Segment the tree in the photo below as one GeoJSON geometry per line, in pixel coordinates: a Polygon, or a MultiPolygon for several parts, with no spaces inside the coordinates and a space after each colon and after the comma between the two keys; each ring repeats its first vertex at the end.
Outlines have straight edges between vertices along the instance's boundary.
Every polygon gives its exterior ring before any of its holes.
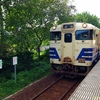
{"type": "Polygon", "coordinates": [[[75,15],[75,21],[80,22],[85,22],[90,23],[98,27],[100,27],[100,25],[99,20],[100,20],[96,15],[92,15],[88,12],[84,12],[80,14],[79,13],[75,15]]]}
{"type": "Polygon", "coordinates": [[[11,5],[11,0],[0,0],[0,58],[5,58],[3,57],[7,56],[9,50],[11,45],[8,43],[12,41],[8,40],[12,38],[10,37],[12,36],[8,36],[9,32],[7,31],[6,31],[5,27],[6,25],[5,20],[6,22],[6,18],[7,8],[8,10],[10,3],[11,5]],[[9,39],[7,38],[9,37],[9,39]]]}
{"type": "MultiPolygon", "coordinates": [[[[64,22],[66,22],[72,20],[71,13],[71,9],[74,9],[74,7],[70,6],[67,5],[68,1],[69,0],[44,0],[27,0],[29,1],[23,0],[2,0],[3,2],[2,4],[4,12],[3,11],[2,15],[5,15],[0,19],[5,18],[5,21],[2,20],[2,24],[4,24],[2,28],[5,27],[4,31],[5,30],[7,30],[10,34],[10,36],[8,35],[10,38],[6,40],[9,41],[5,43],[7,43],[9,48],[8,49],[9,53],[11,51],[17,52],[23,51],[31,51],[36,50],[38,54],[38,59],[40,55],[40,51],[39,49],[40,47],[43,43],[43,41],[49,40],[49,30],[50,28],[54,23],[56,20],[58,24],[64,22]]],[[[4,39],[5,36],[2,35],[2,40],[6,41],[4,39]]],[[[3,45],[3,41],[2,44],[0,45],[3,45]]]]}

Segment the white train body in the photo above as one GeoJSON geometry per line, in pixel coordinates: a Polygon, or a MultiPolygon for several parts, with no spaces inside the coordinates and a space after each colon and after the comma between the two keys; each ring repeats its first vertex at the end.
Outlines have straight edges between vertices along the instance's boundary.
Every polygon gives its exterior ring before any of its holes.
{"type": "Polygon", "coordinates": [[[93,62],[99,58],[100,44],[100,32],[99,28],[98,28],[93,25],[88,23],[83,23],[72,22],[68,23],[64,23],[55,27],[52,27],[50,30],[50,63],[52,64],[52,68],[57,72],[61,73],[65,73],[63,74],[66,75],[69,73],[75,75],[73,74],[82,75],[86,75],[90,69],[90,67],[93,63],[93,62]]]}

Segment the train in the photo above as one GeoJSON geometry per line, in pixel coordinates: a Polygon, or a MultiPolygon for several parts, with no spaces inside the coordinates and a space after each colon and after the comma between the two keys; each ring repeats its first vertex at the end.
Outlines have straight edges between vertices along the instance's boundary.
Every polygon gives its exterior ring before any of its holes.
{"type": "Polygon", "coordinates": [[[77,75],[82,76],[86,76],[93,66],[92,66],[94,62],[98,61],[100,57],[100,29],[97,27],[89,23],[81,22],[66,22],[68,23],[63,23],[59,25],[54,25],[54,26],[50,28],[50,46],[49,50],[50,56],[50,61],[51,67],[53,71],[67,77],[73,78],[77,76],[77,75]]]}

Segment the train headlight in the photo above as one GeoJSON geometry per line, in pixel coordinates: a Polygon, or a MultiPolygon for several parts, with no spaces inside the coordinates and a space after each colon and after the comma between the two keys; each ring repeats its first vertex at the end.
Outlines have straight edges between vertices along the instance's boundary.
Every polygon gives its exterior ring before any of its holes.
{"type": "Polygon", "coordinates": [[[86,28],[87,26],[86,22],[85,24],[84,22],[82,25],[83,28],[86,28]]]}
{"type": "Polygon", "coordinates": [[[56,26],[53,26],[52,29],[55,30],[56,28],[56,26]]]}
{"type": "Polygon", "coordinates": [[[85,63],[85,59],[83,58],[79,58],[78,61],[80,63],[85,63]]]}

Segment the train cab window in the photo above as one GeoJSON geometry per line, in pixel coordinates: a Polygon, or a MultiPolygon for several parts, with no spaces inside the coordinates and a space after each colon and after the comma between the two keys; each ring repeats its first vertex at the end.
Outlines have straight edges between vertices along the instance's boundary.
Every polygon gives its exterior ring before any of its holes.
{"type": "Polygon", "coordinates": [[[76,33],[75,37],[77,41],[78,40],[93,40],[93,30],[77,30],[76,33]]]}
{"type": "Polygon", "coordinates": [[[50,32],[50,40],[61,40],[61,32],[59,31],[55,32],[50,32]]]}
{"type": "Polygon", "coordinates": [[[70,33],[66,33],[64,36],[64,42],[68,43],[72,42],[72,34],[70,33]]]}

